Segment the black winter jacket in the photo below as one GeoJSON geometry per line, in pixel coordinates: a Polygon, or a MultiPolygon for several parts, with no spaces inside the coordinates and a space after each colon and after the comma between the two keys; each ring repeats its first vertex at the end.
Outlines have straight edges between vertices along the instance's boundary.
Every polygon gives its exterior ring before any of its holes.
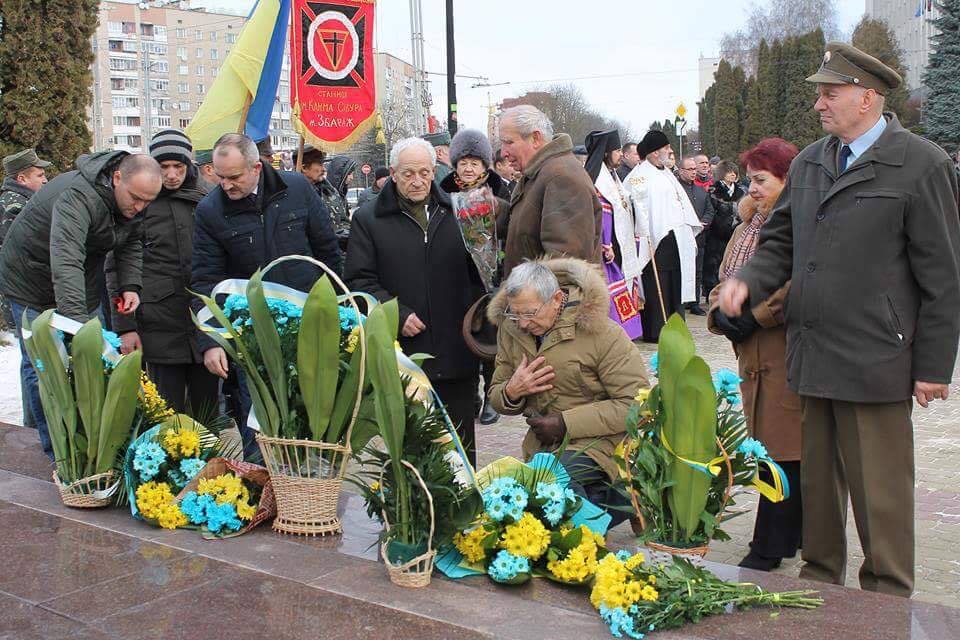
{"type": "MultiPolygon", "coordinates": [[[[342,268],[342,255],[338,247],[330,216],[315,190],[300,173],[279,172],[264,163],[255,204],[246,198],[236,201],[229,200],[218,185],[196,207],[193,245],[191,290],[208,296],[215,285],[227,278],[247,279],[257,270],[279,257],[290,255],[310,256],[322,262],[339,274],[342,268]]],[[[320,269],[304,262],[289,262],[276,266],[264,279],[308,292],[321,274],[320,269]]],[[[201,351],[216,346],[210,339],[201,336],[201,351]]],[[[202,308],[202,303],[195,298],[194,309],[202,308]]]]}
{"type": "Polygon", "coordinates": [[[483,294],[483,287],[473,261],[466,251],[458,225],[451,212],[449,196],[433,184],[428,208],[429,222],[426,234],[420,225],[400,208],[395,184],[392,180],[385,183],[377,199],[367,203],[353,215],[344,279],[352,290],[368,292],[383,303],[397,297],[400,309],[399,322],[401,328],[411,313],[416,313],[426,326],[424,331],[412,338],[398,337],[406,354],[427,353],[434,357],[424,363],[425,372],[433,380],[461,379],[477,376],[479,363],[475,355],[469,351],[462,337],[462,320],[470,305],[483,294]]]}
{"type": "MultiPolygon", "coordinates": [[[[186,364],[203,362],[197,339],[197,332],[190,315],[191,297],[190,293],[195,209],[206,193],[198,183],[196,168],[191,166],[186,180],[180,188],[174,191],[163,189],[157,199],[144,210],[141,228],[141,238],[143,245],[143,260],[141,304],[134,315],[122,315],[113,310],[113,330],[119,334],[137,330],[140,337],[145,362],[162,364],[186,364]]],[[[105,267],[107,286],[112,295],[117,295],[117,278],[112,253],[107,259],[105,267]]]]}

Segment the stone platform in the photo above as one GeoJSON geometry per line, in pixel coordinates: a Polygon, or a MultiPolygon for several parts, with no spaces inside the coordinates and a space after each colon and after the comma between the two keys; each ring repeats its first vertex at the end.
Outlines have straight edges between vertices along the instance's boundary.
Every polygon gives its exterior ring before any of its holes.
{"type": "MultiPolygon", "coordinates": [[[[123,509],[77,510],[62,506],[32,431],[0,423],[0,638],[17,640],[59,638],[86,639],[300,639],[403,638],[432,639],[515,638],[520,640],[611,637],[591,606],[586,593],[539,579],[519,587],[498,587],[484,577],[452,581],[436,575],[427,589],[404,589],[391,585],[376,553],[377,524],[366,517],[358,496],[347,494],[341,502],[345,532],[343,536],[311,539],[274,534],[267,526],[230,540],[206,541],[193,531],[164,531],[136,521],[123,509]]],[[[754,582],[772,590],[820,589],[826,605],[814,611],[760,609],[711,618],[700,624],[652,635],[660,639],[813,638],[941,640],[958,637],[960,609],[813,583],[711,563],[710,568],[726,579],[754,582]]]]}

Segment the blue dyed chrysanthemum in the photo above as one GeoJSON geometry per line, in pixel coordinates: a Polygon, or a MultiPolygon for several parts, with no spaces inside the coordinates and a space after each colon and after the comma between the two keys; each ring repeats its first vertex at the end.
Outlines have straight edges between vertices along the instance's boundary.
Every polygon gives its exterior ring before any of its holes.
{"type": "Polygon", "coordinates": [[[202,470],[205,465],[204,461],[198,458],[185,458],[180,461],[180,472],[186,477],[187,483],[191,480],[202,470]]]}
{"type": "Polygon", "coordinates": [[[166,460],[167,455],[163,448],[155,442],[151,441],[146,441],[136,447],[133,465],[134,469],[138,471],[142,481],[146,482],[152,480],[159,472],[159,466],[166,460]]]}
{"type": "Polygon", "coordinates": [[[650,362],[650,369],[656,377],[658,375],[659,355],[658,353],[654,353],[651,357],[650,362]]]}
{"type": "Polygon", "coordinates": [[[601,605],[599,610],[601,617],[610,627],[611,634],[615,637],[622,638],[625,634],[629,637],[638,640],[643,638],[644,634],[634,629],[634,619],[628,612],[621,608],[617,607],[608,607],[605,605],[601,605]]]}
{"type": "Polygon", "coordinates": [[[746,438],[737,449],[738,452],[742,452],[748,457],[754,457],[758,459],[762,459],[768,457],[768,453],[764,445],[758,440],[751,438],[746,438]]]}
{"type": "Polygon", "coordinates": [[[114,348],[119,350],[121,346],[121,341],[118,335],[112,331],[102,330],[102,335],[104,340],[114,348]]]}
{"type": "Polygon", "coordinates": [[[735,399],[739,401],[739,386],[742,380],[736,373],[729,369],[724,368],[717,371],[712,377],[714,386],[717,393],[732,403],[735,399]]]}
{"type": "Polygon", "coordinates": [[[494,580],[500,582],[507,582],[515,578],[522,573],[528,573],[530,570],[530,564],[527,558],[516,556],[505,550],[500,550],[487,569],[488,575],[494,580]]]}
{"type": "Polygon", "coordinates": [[[208,505],[205,510],[207,517],[206,528],[213,533],[218,533],[225,528],[229,531],[236,531],[240,529],[242,524],[237,515],[235,507],[232,503],[219,504],[208,505]]]}

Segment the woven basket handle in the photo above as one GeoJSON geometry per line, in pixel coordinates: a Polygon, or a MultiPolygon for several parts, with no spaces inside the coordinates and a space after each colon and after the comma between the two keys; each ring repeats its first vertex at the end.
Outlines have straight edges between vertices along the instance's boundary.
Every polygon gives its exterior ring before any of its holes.
{"type": "Polygon", "coordinates": [[[263,268],[261,272],[262,277],[275,266],[288,261],[301,261],[310,263],[318,267],[328,275],[344,293],[348,295],[348,299],[356,314],[358,319],[358,347],[361,351],[360,356],[358,386],[357,395],[352,415],[344,437],[345,447],[348,453],[352,450],[350,445],[352,431],[357,419],[362,401],[362,397],[364,385],[366,360],[366,348],[365,331],[363,322],[359,322],[361,315],[359,308],[351,291],[338,275],[323,262],[309,256],[293,255],[279,257],[272,261],[263,268]]]}
{"type": "MultiPolygon", "coordinates": [[[[418,470],[411,464],[405,460],[400,460],[400,463],[408,468],[413,472],[427,497],[430,511],[430,529],[427,544],[427,554],[433,550],[432,544],[435,528],[435,516],[434,505],[432,495],[418,470]]],[[[389,460],[381,464],[379,479],[381,500],[383,500],[383,477],[386,466],[389,462],[389,460]]],[[[381,511],[384,523],[388,532],[391,528],[385,508],[381,511]]]]}

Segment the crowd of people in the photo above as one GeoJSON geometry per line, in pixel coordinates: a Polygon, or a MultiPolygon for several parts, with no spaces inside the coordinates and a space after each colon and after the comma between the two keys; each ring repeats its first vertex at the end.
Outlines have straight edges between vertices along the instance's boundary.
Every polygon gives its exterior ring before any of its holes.
{"type": "MultiPolygon", "coordinates": [[[[247,458],[256,457],[246,381],[224,350],[198,333],[189,314],[220,280],[245,278],[281,255],[310,255],[342,275],[349,288],[399,303],[399,343],[407,353],[428,353],[423,369],[442,399],[472,461],[476,462],[476,420],[491,425],[502,414],[524,416],[529,429],[522,447],[526,456],[567,443],[563,462],[578,470],[575,489],[601,505],[617,506],[615,448],[624,437],[626,414],[639,388],[650,386],[638,341],[655,342],[671,315],[706,315],[708,330],[728,338],[738,358],[747,424],[787,474],[791,497],[777,505],[761,497],[751,549],[742,566],[769,571],[802,548],[805,577],[843,584],[846,567],[845,524],[848,492],[864,550],[862,587],[907,596],[914,584],[912,404],[947,398],[960,334],[960,226],[954,165],[943,151],[901,127],[895,115],[884,112],[884,96],[901,82],[895,71],[848,45],[831,43],[820,70],[808,80],[818,86],[817,110],[827,136],[802,151],[780,138],[765,139],[733,160],[696,153],[677,158],[664,132],[651,130],[638,142],[622,141],[617,130],[591,132],[579,146],[533,106],[516,106],[501,113],[495,151],[484,133],[469,129],[398,141],[352,215],[346,197],[357,169],[355,161],[307,145],[288,161],[296,171],[276,170],[267,148],[240,134],[225,134],[212,150],[194,150],[183,132],[169,128],[154,135],[147,155],[108,150],[80,157],[75,168],[46,183],[46,164],[30,149],[4,159],[0,261],[3,295],[16,330],[48,307],[81,323],[99,314],[120,334],[122,352],[141,350],[148,373],[174,409],[196,415],[222,406],[237,419],[247,458]],[[451,194],[486,188],[493,199],[502,257],[496,290],[487,291],[452,212],[451,194]],[[494,328],[496,339],[481,336],[483,326],[494,328]]],[[[44,450],[52,457],[33,366],[24,351],[21,369],[26,419],[35,423],[44,450]]],[[[275,267],[269,279],[307,292],[321,274],[317,267],[292,261],[275,267]]],[[[616,523],[627,515],[611,508],[616,523]]]]}

